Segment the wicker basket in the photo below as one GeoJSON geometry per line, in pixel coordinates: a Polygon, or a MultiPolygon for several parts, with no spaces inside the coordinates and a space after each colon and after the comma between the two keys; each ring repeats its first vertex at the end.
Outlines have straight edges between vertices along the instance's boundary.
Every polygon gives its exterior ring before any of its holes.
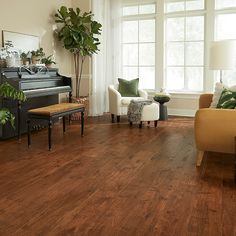
{"type": "MultiPolygon", "coordinates": [[[[85,105],[85,109],[84,116],[85,119],[88,118],[89,104],[89,97],[85,96],[81,96],[83,97],[75,98],[77,97],[72,97],[72,101],[73,103],[77,103],[84,104],[85,105]]],[[[72,114],[71,118],[72,122],[74,120],[80,120],[81,118],[81,114],[80,112],[78,113],[72,114]]]]}

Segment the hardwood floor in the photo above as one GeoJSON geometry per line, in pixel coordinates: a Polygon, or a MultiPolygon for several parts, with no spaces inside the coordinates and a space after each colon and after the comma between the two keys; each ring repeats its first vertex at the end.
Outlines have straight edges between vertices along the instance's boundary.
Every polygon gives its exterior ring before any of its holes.
{"type": "Polygon", "coordinates": [[[202,166],[198,171],[195,167],[195,152],[193,134],[193,118],[172,118],[167,121],[160,121],[156,130],[152,122],[149,128],[145,125],[141,130],[135,124],[131,128],[125,118],[121,116],[121,124],[110,123],[110,115],[86,120],[84,137],[80,138],[80,126],[75,122],[67,128],[67,132],[63,135],[61,125],[54,125],[53,130],[53,149],[50,153],[47,149],[47,130],[40,131],[32,134],[32,147],[27,149],[27,137],[23,135],[22,142],[18,143],[15,139],[0,142],[0,236],[17,235],[30,235],[34,236],[55,235],[100,235],[105,236],[122,235],[198,235],[203,236],[236,235],[236,189],[233,179],[234,160],[232,155],[209,153],[202,166]]]}

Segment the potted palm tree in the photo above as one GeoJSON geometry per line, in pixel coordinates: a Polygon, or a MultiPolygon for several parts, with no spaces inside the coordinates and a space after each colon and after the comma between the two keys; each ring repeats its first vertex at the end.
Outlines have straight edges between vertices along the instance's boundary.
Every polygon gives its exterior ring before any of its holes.
{"type": "MultiPolygon", "coordinates": [[[[26,99],[26,98],[23,92],[21,91],[16,90],[16,89],[7,83],[6,82],[0,85],[0,97],[3,98],[8,98],[16,100],[25,101],[26,99]]],[[[10,122],[11,126],[14,127],[15,127],[15,118],[13,114],[6,108],[0,108],[0,125],[4,125],[8,122],[10,122]]]]}
{"type": "Polygon", "coordinates": [[[70,51],[73,55],[74,59],[74,63],[76,82],[76,97],[78,98],[80,94],[80,87],[83,69],[84,61],[87,56],[91,56],[99,51],[98,46],[100,43],[98,37],[101,33],[101,29],[102,25],[96,21],[93,20],[93,16],[92,12],[87,12],[81,13],[80,9],[78,8],[75,9],[62,6],[55,15],[55,22],[58,23],[58,28],[56,32],[59,40],[63,42],[64,48],[70,51]]]}

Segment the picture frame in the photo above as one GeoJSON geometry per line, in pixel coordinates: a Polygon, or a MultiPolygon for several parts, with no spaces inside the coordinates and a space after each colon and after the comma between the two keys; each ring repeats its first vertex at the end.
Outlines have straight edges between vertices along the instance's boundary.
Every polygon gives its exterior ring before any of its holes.
{"type": "Polygon", "coordinates": [[[35,50],[39,49],[40,45],[40,43],[39,36],[32,35],[15,32],[4,30],[2,32],[2,46],[4,47],[6,42],[10,40],[13,45],[14,49],[18,49],[20,53],[23,52],[27,53],[29,51],[35,50]]]}

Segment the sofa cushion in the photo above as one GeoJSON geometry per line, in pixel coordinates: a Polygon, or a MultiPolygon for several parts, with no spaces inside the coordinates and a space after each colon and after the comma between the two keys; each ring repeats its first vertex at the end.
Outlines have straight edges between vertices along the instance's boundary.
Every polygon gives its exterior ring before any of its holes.
{"type": "Polygon", "coordinates": [[[236,92],[228,89],[224,88],[221,94],[219,101],[217,105],[217,108],[228,109],[234,109],[236,106],[236,92]]]}
{"type": "Polygon", "coordinates": [[[215,90],[213,95],[212,102],[210,106],[210,108],[216,108],[220,98],[222,92],[224,88],[224,85],[221,83],[217,82],[215,85],[215,90]]]}
{"type": "Polygon", "coordinates": [[[138,89],[139,82],[139,78],[131,80],[126,80],[119,78],[118,77],[119,85],[118,90],[122,97],[135,97],[139,96],[138,89]]]}
{"type": "Polygon", "coordinates": [[[235,92],[236,91],[236,87],[235,85],[230,87],[227,87],[229,86],[222,84],[224,83],[217,82],[215,86],[215,89],[212,100],[210,107],[211,108],[216,108],[218,104],[220,98],[224,88],[228,89],[235,92]]]}

